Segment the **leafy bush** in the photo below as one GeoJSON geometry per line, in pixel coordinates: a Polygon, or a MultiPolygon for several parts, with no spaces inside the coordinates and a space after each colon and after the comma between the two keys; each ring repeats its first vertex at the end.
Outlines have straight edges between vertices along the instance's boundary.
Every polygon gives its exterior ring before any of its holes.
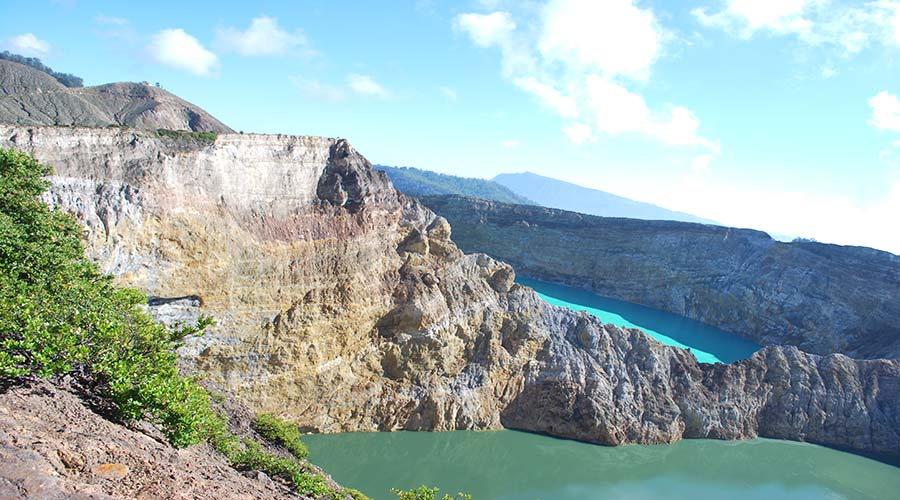
{"type": "Polygon", "coordinates": [[[301,434],[298,426],[270,414],[261,414],[256,416],[253,423],[253,428],[267,440],[284,447],[288,450],[298,459],[302,460],[308,458],[308,450],[305,444],[301,440],[301,434]]]}
{"type": "MultiPolygon", "coordinates": [[[[439,488],[430,488],[424,485],[412,490],[406,490],[392,489],[391,491],[398,496],[399,500],[436,500],[439,492],[439,488]]],[[[448,494],[445,494],[441,500],[454,500],[454,498],[461,500],[471,500],[471,495],[462,493],[457,493],[456,497],[452,497],[448,494]]]]}
{"type": "Polygon", "coordinates": [[[298,492],[318,498],[324,498],[332,500],[344,500],[348,497],[354,500],[370,500],[367,496],[356,490],[347,488],[333,488],[323,475],[304,462],[294,457],[282,457],[264,450],[261,443],[248,438],[243,444],[233,436],[222,436],[220,440],[212,440],[217,450],[224,454],[236,468],[248,470],[260,470],[273,477],[277,477],[291,484],[298,492]]]}
{"type": "Polygon", "coordinates": [[[153,320],[140,306],[146,302],[145,296],[134,290],[118,288],[86,258],[80,238],[81,228],[71,216],[49,208],[37,199],[49,184],[41,178],[51,171],[24,153],[0,149],[0,377],[16,377],[32,374],[45,377],[79,371],[89,373],[105,388],[104,392],[129,419],[148,416],[161,424],[174,445],[183,446],[199,442],[217,417],[210,408],[208,395],[195,381],[178,373],[175,346],[185,335],[198,333],[211,322],[205,317],[199,326],[170,331],[153,320]]]}
{"type": "Polygon", "coordinates": [[[71,74],[56,72],[42,63],[39,58],[27,57],[4,51],[0,53],[0,60],[7,60],[28,66],[48,74],[67,87],[83,87],[83,79],[71,74]]]}
{"type": "Polygon", "coordinates": [[[157,135],[161,137],[173,139],[180,142],[193,141],[211,143],[215,142],[217,138],[217,133],[210,131],[206,132],[182,130],[157,129],[157,135]]]}

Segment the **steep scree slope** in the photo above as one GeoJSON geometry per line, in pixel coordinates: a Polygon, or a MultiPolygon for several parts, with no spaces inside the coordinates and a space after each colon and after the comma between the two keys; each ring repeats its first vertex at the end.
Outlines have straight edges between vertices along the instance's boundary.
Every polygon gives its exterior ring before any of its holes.
{"type": "Polygon", "coordinates": [[[5,123],[30,126],[46,125],[95,127],[124,126],[150,130],[163,129],[214,132],[233,132],[231,129],[202,109],[162,89],[140,83],[114,83],[91,87],[67,88],[47,74],[30,67],[10,61],[0,60],[0,123],[5,123]]]}

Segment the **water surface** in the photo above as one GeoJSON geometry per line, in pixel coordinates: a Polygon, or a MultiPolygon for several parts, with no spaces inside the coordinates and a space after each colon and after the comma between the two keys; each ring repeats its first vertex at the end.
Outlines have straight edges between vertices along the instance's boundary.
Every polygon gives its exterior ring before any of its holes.
{"type": "Polygon", "coordinates": [[[639,328],[662,343],[683,348],[690,348],[692,353],[700,362],[711,363],[721,362],[728,363],[749,357],[761,347],[756,343],[714,327],[685,317],[631,303],[596,295],[582,289],[539,281],[518,276],[517,282],[532,288],[548,303],[590,313],[605,323],[626,327],[639,328]]]}
{"type": "Polygon", "coordinates": [[[445,491],[467,491],[476,500],[595,500],[688,499],[692,500],[871,499],[900,498],[900,469],[863,457],[813,445],[764,439],[739,442],[688,439],[672,445],[605,447],[513,431],[475,432],[471,431],[439,432],[356,433],[305,436],[313,462],[329,471],[342,484],[359,489],[376,500],[397,500],[388,491],[393,487],[408,489],[424,484],[441,487],[445,491]]]}

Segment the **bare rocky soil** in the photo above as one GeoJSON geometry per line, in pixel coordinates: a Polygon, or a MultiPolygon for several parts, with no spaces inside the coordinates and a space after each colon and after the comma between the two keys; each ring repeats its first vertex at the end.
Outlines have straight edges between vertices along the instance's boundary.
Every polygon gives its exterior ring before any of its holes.
{"type": "Polygon", "coordinates": [[[231,467],[224,458],[206,445],[175,449],[168,445],[158,429],[144,421],[129,426],[107,419],[92,408],[91,398],[68,381],[60,384],[36,380],[5,389],[0,395],[0,499],[86,500],[127,499],[182,499],[186,500],[263,499],[302,499],[287,488],[259,472],[240,472],[231,467]]]}

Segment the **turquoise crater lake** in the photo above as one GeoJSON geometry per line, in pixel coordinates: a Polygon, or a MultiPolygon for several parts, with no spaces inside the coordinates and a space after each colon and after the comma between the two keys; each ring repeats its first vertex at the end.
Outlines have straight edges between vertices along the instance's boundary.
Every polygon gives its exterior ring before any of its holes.
{"type": "Polygon", "coordinates": [[[626,327],[639,328],[662,343],[683,348],[689,348],[699,362],[710,363],[722,362],[728,363],[749,357],[761,347],[754,342],[703,323],[680,316],[631,303],[599,296],[578,288],[555,284],[527,278],[519,277],[516,282],[534,289],[544,300],[553,305],[565,307],[578,311],[585,311],[597,317],[605,323],[626,327]]]}
{"type": "Polygon", "coordinates": [[[692,500],[871,499],[897,498],[900,491],[900,469],[871,459],[810,444],[761,439],[739,442],[704,440],[685,440],[672,445],[605,447],[514,431],[458,432],[437,432],[355,433],[305,436],[313,462],[329,471],[339,483],[359,489],[376,500],[397,500],[389,491],[391,487],[408,489],[424,484],[440,487],[443,491],[471,493],[474,500],[596,500],[688,499],[692,500]]]}
{"type": "MultiPolygon", "coordinates": [[[[463,431],[442,432],[353,433],[305,436],[313,462],[328,471],[342,484],[359,489],[375,500],[396,500],[390,488],[410,489],[423,484],[439,487],[445,492],[466,491],[476,500],[601,500],[686,499],[690,500],[813,499],[845,500],[899,498],[900,468],[860,456],[810,444],[763,439],[735,442],[709,440],[685,440],[672,445],[607,447],[508,430],[484,432],[463,431]]],[[[587,312],[610,324],[640,328],[663,343],[688,348],[702,362],[728,362],[748,357],[759,348],[757,344],[696,321],[629,303],[600,297],[582,290],[523,278],[519,282],[535,289],[547,303],[587,312]]]]}

